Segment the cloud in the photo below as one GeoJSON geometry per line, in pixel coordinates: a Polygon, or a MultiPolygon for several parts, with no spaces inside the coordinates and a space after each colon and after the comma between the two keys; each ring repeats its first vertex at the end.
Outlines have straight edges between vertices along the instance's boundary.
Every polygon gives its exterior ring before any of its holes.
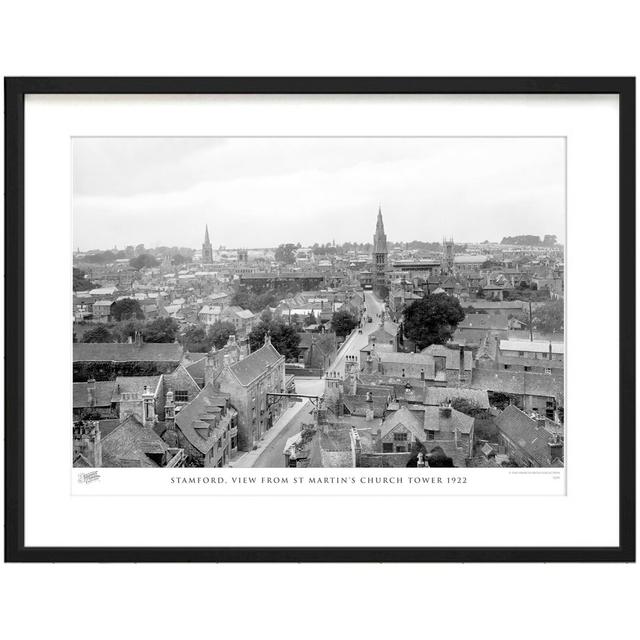
{"type": "Polygon", "coordinates": [[[564,141],[558,138],[327,138],[125,139],[77,139],[74,144],[74,243],[84,249],[132,244],[200,246],[205,223],[209,224],[214,245],[259,247],[288,242],[371,241],[378,203],[382,203],[387,233],[391,240],[439,240],[444,234],[460,241],[478,241],[523,233],[564,235],[565,194],[564,141]]]}

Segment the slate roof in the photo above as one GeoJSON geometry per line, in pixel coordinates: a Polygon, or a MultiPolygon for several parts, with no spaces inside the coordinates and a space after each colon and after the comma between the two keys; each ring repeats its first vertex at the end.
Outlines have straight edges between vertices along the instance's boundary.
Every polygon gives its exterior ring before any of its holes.
{"type": "Polygon", "coordinates": [[[270,342],[269,342],[248,356],[229,366],[229,369],[243,386],[247,386],[262,374],[270,366],[274,365],[285,357],[280,355],[270,342]]]}
{"type": "Polygon", "coordinates": [[[223,432],[219,427],[209,430],[210,424],[205,420],[210,420],[220,415],[222,409],[227,403],[230,395],[216,390],[210,383],[188,404],[183,407],[176,415],[175,420],[176,425],[191,444],[199,451],[204,454],[210,450],[223,432]]]}
{"type": "Polygon", "coordinates": [[[425,395],[425,404],[434,406],[438,406],[445,402],[451,401],[456,398],[462,398],[477,403],[482,409],[489,409],[489,404],[488,395],[486,390],[459,388],[435,387],[427,387],[425,395]]]}
{"type": "Polygon", "coordinates": [[[462,433],[468,434],[471,432],[475,419],[449,407],[450,415],[446,416],[440,407],[430,406],[426,406],[424,410],[424,429],[444,433],[453,433],[455,429],[462,433]]]}
{"type": "Polygon", "coordinates": [[[538,422],[528,416],[514,405],[510,405],[495,418],[495,422],[500,431],[512,442],[534,459],[536,463],[543,467],[553,466],[548,445],[551,438],[549,433],[544,427],[538,426],[538,422]]]}
{"type": "Polygon", "coordinates": [[[182,346],[176,343],[145,343],[141,345],[125,343],[73,343],[73,362],[118,362],[141,361],[171,361],[179,363],[183,354],[182,346]]]}
{"type": "Polygon", "coordinates": [[[520,395],[529,395],[554,398],[559,399],[563,394],[563,376],[556,374],[549,374],[519,371],[499,370],[474,368],[470,387],[476,389],[520,395]]]}
{"type": "Polygon", "coordinates": [[[379,358],[382,363],[404,364],[403,363],[414,365],[424,365],[426,369],[429,365],[433,368],[434,364],[433,356],[429,354],[417,353],[384,352],[379,353],[379,358]]]}
{"type": "Polygon", "coordinates": [[[423,441],[425,437],[424,430],[424,420],[420,412],[414,412],[402,406],[401,408],[388,415],[383,422],[381,430],[381,437],[384,438],[392,431],[399,427],[403,426],[409,431],[413,433],[415,437],[423,441]]]}
{"type": "Polygon", "coordinates": [[[135,416],[129,416],[117,427],[102,440],[102,449],[103,467],[158,467],[159,465],[150,458],[148,454],[161,454],[166,453],[168,447],[152,428],[144,426],[135,416]]]}
{"type": "Polygon", "coordinates": [[[207,360],[206,355],[199,360],[190,364],[186,365],[185,368],[192,377],[196,382],[198,384],[202,386],[204,382],[205,374],[205,368],[207,360]]]}
{"type": "MultiPolygon", "coordinates": [[[[446,369],[453,370],[459,370],[460,364],[460,349],[457,347],[453,348],[449,348],[444,345],[432,345],[422,350],[421,354],[427,354],[431,356],[444,356],[446,359],[446,369]]],[[[472,370],[473,364],[473,355],[471,350],[463,350],[464,356],[464,370],[468,371],[472,370]]]]}
{"type": "Polygon", "coordinates": [[[143,393],[145,386],[148,386],[151,392],[155,394],[158,389],[162,376],[159,375],[155,376],[120,376],[116,377],[112,398],[112,402],[120,402],[123,393],[133,393],[139,395],[143,393]]]}
{"type": "MultiPolygon", "coordinates": [[[[115,381],[104,381],[100,382],[95,382],[95,407],[109,407],[112,401],[112,396],[115,385],[115,381]]],[[[73,384],[73,409],[90,407],[88,395],[88,382],[77,382],[73,384]]]]}
{"type": "Polygon", "coordinates": [[[550,348],[553,354],[564,354],[564,342],[533,341],[525,340],[504,339],[500,341],[500,350],[504,352],[517,351],[543,353],[548,353],[550,348]]]}
{"type": "Polygon", "coordinates": [[[509,321],[506,315],[500,314],[487,314],[473,313],[467,315],[458,325],[458,330],[471,329],[498,330],[508,330],[509,321]]]}

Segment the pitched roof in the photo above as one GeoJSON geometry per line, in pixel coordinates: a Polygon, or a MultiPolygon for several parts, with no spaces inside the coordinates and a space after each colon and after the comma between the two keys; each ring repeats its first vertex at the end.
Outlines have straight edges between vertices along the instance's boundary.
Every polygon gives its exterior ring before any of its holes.
{"type": "Polygon", "coordinates": [[[269,342],[248,356],[229,366],[229,369],[243,386],[247,386],[262,374],[269,366],[273,366],[283,358],[277,351],[270,342],[269,342]]]}
{"type": "MultiPolygon", "coordinates": [[[[105,407],[110,405],[113,392],[115,385],[115,381],[103,381],[99,382],[95,382],[95,402],[93,406],[98,407],[105,407]]],[[[89,399],[88,386],[88,382],[77,382],[73,384],[73,409],[90,407],[89,399]]]]}
{"type": "Polygon", "coordinates": [[[508,330],[509,322],[507,316],[503,314],[489,314],[469,313],[458,325],[458,330],[471,329],[498,330],[508,330]]]}
{"type": "MultiPolygon", "coordinates": [[[[444,345],[436,345],[434,344],[422,350],[421,354],[427,354],[431,356],[442,356],[446,358],[446,369],[458,370],[460,366],[460,347],[450,348],[444,345]]],[[[473,366],[473,355],[471,350],[463,350],[464,356],[464,370],[470,371],[473,366]]]]}
{"type": "Polygon", "coordinates": [[[489,404],[488,395],[486,390],[461,388],[433,387],[427,387],[425,395],[425,399],[424,403],[428,405],[437,406],[455,399],[460,398],[477,403],[480,408],[489,409],[489,404]]]}
{"type": "Polygon", "coordinates": [[[495,418],[495,422],[499,429],[505,434],[507,438],[530,456],[541,466],[552,466],[551,452],[548,445],[551,437],[548,431],[543,427],[538,425],[537,421],[528,416],[514,405],[510,405],[495,418]]]}
{"type": "Polygon", "coordinates": [[[560,398],[563,394],[563,375],[518,371],[498,371],[491,369],[474,368],[470,388],[520,395],[529,395],[545,397],[560,398]]]}
{"type": "Polygon", "coordinates": [[[462,433],[467,434],[471,432],[474,422],[474,418],[469,416],[449,407],[426,406],[424,410],[424,429],[439,432],[447,432],[451,433],[457,430],[462,433]]]}
{"type": "Polygon", "coordinates": [[[125,343],[73,343],[73,362],[96,362],[104,361],[117,362],[140,361],[167,361],[180,362],[183,351],[181,345],[176,343],[145,343],[141,345],[125,343]]]}
{"type": "Polygon", "coordinates": [[[154,460],[150,458],[148,454],[161,454],[166,453],[168,447],[152,428],[142,424],[134,415],[128,417],[117,427],[102,440],[102,447],[103,467],[126,467],[130,466],[155,467],[159,466],[154,460]]]}
{"type": "Polygon", "coordinates": [[[227,405],[230,395],[216,390],[210,383],[188,404],[183,407],[176,415],[175,422],[177,426],[191,444],[202,453],[206,453],[211,449],[222,433],[220,428],[211,429],[208,421],[212,421],[221,414],[221,409],[227,405]]]}
{"type": "Polygon", "coordinates": [[[123,393],[130,393],[140,395],[143,393],[145,386],[149,388],[149,390],[155,394],[158,389],[162,376],[159,375],[155,376],[120,376],[116,377],[112,398],[112,402],[120,402],[123,393]]]}
{"type": "Polygon", "coordinates": [[[501,351],[517,351],[543,353],[547,353],[551,350],[552,354],[564,354],[564,342],[533,341],[508,339],[502,339],[500,342],[500,347],[501,351]]]}
{"type": "Polygon", "coordinates": [[[420,412],[414,412],[405,407],[401,408],[393,412],[386,417],[382,425],[381,432],[381,437],[386,437],[389,433],[397,428],[405,427],[409,431],[410,431],[420,440],[424,440],[424,421],[420,412]]]}

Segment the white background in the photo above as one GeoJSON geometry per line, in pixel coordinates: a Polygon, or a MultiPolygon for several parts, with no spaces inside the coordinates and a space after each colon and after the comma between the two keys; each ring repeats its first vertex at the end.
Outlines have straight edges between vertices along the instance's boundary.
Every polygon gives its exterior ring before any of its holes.
{"type": "MultiPolygon", "coordinates": [[[[213,3],[112,2],[93,7],[88,3],[16,3],[1,16],[0,57],[3,75],[634,75],[638,74],[637,18],[630,2],[541,2],[520,5],[510,2],[407,3],[343,2],[304,5],[299,2],[233,3],[233,10],[223,10],[213,3]]],[[[413,566],[64,566],[2,567],[2,624],[11,637],[111,638],[118,633],[127,638],[153,630],[154,636],[286,637],[293,633],[315,638],[352,633],[372,637],[426,636],[551,638],[620,636],[631,637],[637,629],[638,570],[636,566],[501,566],[497,565],[413,566]]],[[[607,224],[600,217],[593,224],[607,224]]]]}
{"type": "MultiPolygon", "coordinates": [[[[594,418],[590,390],[594,353],[582,347],[593,339],[581,304],[595,292],[607,290],[610,348],[598,352],[598,367],[608,374],[597,379],[600,398],[617,396],[617,294],[605,269],[594,270],[593,246],[607,247],[606,264],[618,262],[618,112],[616,96],[427,96],[116,96],[110,97],[28,95],[25,112],[25,307],[27,336],[39,335],[43,309],[56,310],[47,316],[48,331],[59,338],[48,343],[47,358],[63,371],[71,371],[70,315],[62,301],[70,299],[71,252],[70,152],[72,136],[155,135],[478,135],[567,136],[567,361],[565,365],[568,487],[564,497],[562,474],[511,475],[508,470],[470,469],[468,486],[451,486],[447,492],[456,498],[408,495],[407,486],[370,487],[364,496],[354,496],[352,487],[289,487],[286,493],[299,495],[286,499],[282,490],[258,497],[237,485],[201,487],[196,497],[180,495],[165,484],[170,471],[104,470],[100,482],[83,487],[84,497],[70,494],[71,460],[67,426],[58,419],[42,430],[41,408],[55,406],[60,415],[71,415],[71,390],[66,376],[54,376],[42,385],[42,350],[37,340],[27,338],[25,349],[25,542],[27,546],[173,546],[386,546],[616,546],[618,542],[618,489],[617,460],[609,460],[606,474],[594,473],[594,443],[602,439],[602,423],[594,418]],[[58,250],[46,263],[47,278],[61,285],[42,288],[43,260],[52,245],[58,250]],[[298,494],[334,494],[332,499],[306,499],[298,494]],[[590,224],[607,211],[607,225],[590,224]],[[304,527],[287,526],[293,515],[304,527]],[[258,521],[272,521],[274,525],[256,529],[258,521]],[[131,494],[124,499],[110,497],[124,492],[131,494]],[[225,497],[222,492],[240,495],[241,499],[225,497]]],[[[613,428],[607,436],[607,446],[617,449],[617,431],[613,428]]],[[[617,424],[617,405],[606,405],[611,424],[617,424]]]]}

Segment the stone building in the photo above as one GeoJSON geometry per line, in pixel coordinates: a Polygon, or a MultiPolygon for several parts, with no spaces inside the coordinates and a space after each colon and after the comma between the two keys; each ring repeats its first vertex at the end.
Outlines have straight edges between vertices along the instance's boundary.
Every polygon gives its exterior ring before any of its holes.
{"type": "Polygon", "coordinates": [[[268,393],[285,393],[285,358],[276,351],[267,335],[263,346],[248,356],[233,363],[227,363],[215,379],[215,384],[218,389],[230,395],[231,403],[238,411],[238,449],[242,451],[250,451],[254,445],[278,419],[283,407],[283,402],[268,403],[267,398],[268,393]]]}
{"type": "Polygon", "coordinates": [[[229,393],[222,393],[209,384],[188,404],[180,408],[174,407],[173,392],[168,393],[165,408],[165,416],[166,430],[162,436],[165,441],[184,449],[188,466],[207,467],[223,467],[228,465],[232,454],[237,451],[238,438],[237,421],[237,411],[231,406],[229,393]]]}

